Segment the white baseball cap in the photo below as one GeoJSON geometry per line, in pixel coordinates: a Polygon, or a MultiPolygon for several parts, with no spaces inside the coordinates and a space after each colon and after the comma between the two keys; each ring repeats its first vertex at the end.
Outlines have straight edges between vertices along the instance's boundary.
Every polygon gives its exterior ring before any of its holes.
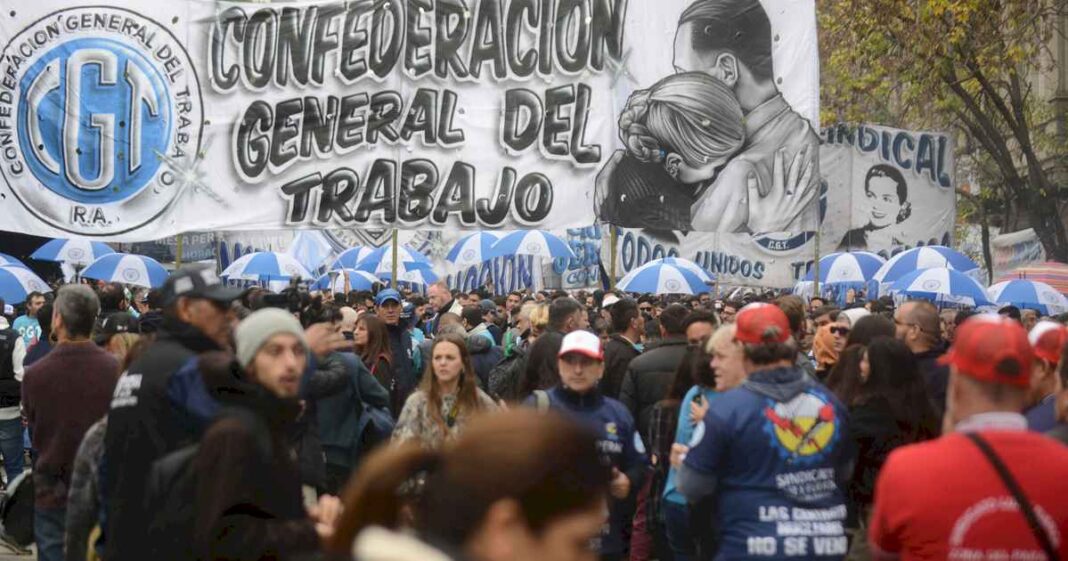
{"type": "Polygon", "coordinates": [[[621,300],[620,297],[613,293],[605,295],[602,301],[602,309],[606,309],[610,307],[621,300]]]}
{"type": "Polygon", "coordinates": [[[567,354],[574,353],[582,354],[594,360],[603,361],[603,356],[600,338],[596,335],[588,331],[583,330],[579,330],[570,333],[565,336],[561,345],[558,357],[562,357],[567,354]]]}

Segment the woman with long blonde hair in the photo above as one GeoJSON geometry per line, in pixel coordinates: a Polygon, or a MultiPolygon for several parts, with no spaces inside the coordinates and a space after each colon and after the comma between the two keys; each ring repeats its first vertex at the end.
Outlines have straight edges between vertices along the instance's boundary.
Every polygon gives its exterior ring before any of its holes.
{"type": "Polygon", "coordinates": [[[445,441],[456,437],[470,418],[482,412],[496,410],[497,406],[490,396],[478,388],[478,381],[465,340],[460,335],[442,334],[435,339],[431,349],[431,357],[420,385],[405,403],[396,426],[393,437],[395,442],[416,441],[429,448],[437,448],[445,441]]]}

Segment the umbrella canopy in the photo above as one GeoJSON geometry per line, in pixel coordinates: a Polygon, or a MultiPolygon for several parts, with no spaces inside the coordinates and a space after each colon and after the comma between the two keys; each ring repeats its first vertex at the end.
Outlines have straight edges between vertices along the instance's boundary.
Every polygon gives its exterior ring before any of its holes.
{"type": "Polygon", "coordinates": [[[667,257],[659,260],[664,264],[679,267],[688,270],[698,276],[703,282],[708,283],[713,282],[714,276],[708,271],[696,263],[688,259],[673,257],[667,257]]]}
{"type": "Polygon", "coordinates": [[[935,267],[918,270],[905,275],[898,279],[891,287],[890,291],[908,297],[922,298],[943,304],[953,304],[971,306],[982,306],[991,304],[983,287],[974,279],[959,271],[943,267],[935,267]]]}
{"type": "Polygon", "coordinates": [[[342,269],[355,269],[356,265],[370,255],[374,250],[374,248],[358,246],[343,251],[333,262],[330,267],[331,270],[342,269]]]}
{"type": "Polygon", "coordinates": [[[373,274],[363,271],[359,271],[349,268],[335,271],[338,273],[331,285],[330,274],[322,275],[309,289],[321,291],[328,290],[334,293],[357,291],[371,290],[375,282],[380,284],[383,282],[373,274]],[[348,273],[348,287],[345,286],[345,273],[348,273]]]}
{"type": "Polygon", "coordinates": [[[1068,295],[1068,265],[1056,262],[1046,262],[1044,263],[1022,266],[1000,276],[998,280],[1003,281],[1018,279],[1032,280],[1044,283],[1052,287],[1062,294],[1068,295]]]}
{"type": "Polygon", "coordinates": [[[506,235],[493,245],[490,252],[492,257],[512,255],[530,255],[547,259],[564,258],[574,258],[575,256],[568,243],[556,235],[540,230],[524,230],[510,233],[506,235]]]}
{"type": "Polygon", "coordinates": [[[69,239],[57,238],[46,243],[36,250],[30,257],[35,260],[65,263],[76,267],[88,265],[103,255],[115,253],[113,249],[104,243],[78,238],[69,239]]]}
{"type": "Polygon", "coordinates": [[[696,274],[687,268],[663,263],[664,259],[656,259],[628,273],[616,284],[618,289],[628,292],[662,294],[697,294],[710,291],[709,286],[696,274]]]}
{"type": "MultiPolygon", "coordinates": [[[[398,281],[412,284],[428,286],[438,281],[441,278],[431,270],[427,269],[413,269],[405,271],[398,269],[398,281]]],[[[392,274],[387,272],[378,274],[377,276],[387,282],[391,282],[392,274]]]]}
{"type": "Polygon", "coordinates": [[[17,304],[24,301],[30,292],[52,292],[47,283],[27,268],[20,266],[5,265],[0,267],[0,297],[8,304],[17,304]]]}
{"type": "MultiPolygon", "coordinates": [[[[821,258],[819,262],[819,284],[830,287],[839,286],[850,288],[861,288],[869,281],[873,279],[875,275],[886,262],[883,258],[873,253],[857,251],[851,252],[832,253],[821,258]]],[[[813,281],[815,267],[806,274],[803,280],[808,281],[813,281]]]]}
{"type": "MultiPolygon", "coordinates": [[[[376,274],[392,272],[393,260],[392,246],[385,246],[373,250],[362,260],[358,262],[354,268],[360,270],[376,274]]],[[[419,252],[402,246],[398,247],[397,260],[398,274],[411,270],[432,270],[430,258],[419,252]]]]}
{"type": "Polygon", "coordinates": [[[1053,315],[1068,313],[1068,298],[1046,283],[1030,280],[1012,280],[998,283],[990,287],[987,291],[991,301],[1000,305],[1013,305],[1020,308],[1036,310],[1043,315],[1053,315]]]}
{"type": "Polygon", "coordinates": [[[155,260],[149,257],[122,253],[112,253],[98,258],[82,272],[82,277],[110,282],[115,282],[151,288],[157,288],[163,285],[169,275],[167,270],[155,260]]]}
{"type": "Polygon", "coordinates": [[[233,279],[253,280],[260,281],[285,280],[298,276],[309,280],[311,275],[295,258],[287,254],[272,252],[254,252],[241,257],[224,270],[221,276],[233,279]]]}
{"type": "Polygon", "coordinates": [[[11,266],[17,266],[27,268],[25,264],[19,260],[12,256],[4,253],[0,253],[0,266],[8,265],[11,266]]]}
{"type": "Polygon", "coordinates": [[[978,269],[979,265],[970,258],[950,248],[942,246],[926,246],[907,250],[893,257],[882,266],[875,274],[873,278],[881,284],[893,283],[905,275],[921,269],[942,267],[964,272],[972,271],[978,269]]]}
{"type": "Polygon", "coordinates": [[[492,248],[495,243],[500,240],[501,236],[494,232],[479,232],[461,238],[452,248],[446,256],[446,260],[454,264],[459,268],[463,268],[478,265],[493,258],[492,248]]]}

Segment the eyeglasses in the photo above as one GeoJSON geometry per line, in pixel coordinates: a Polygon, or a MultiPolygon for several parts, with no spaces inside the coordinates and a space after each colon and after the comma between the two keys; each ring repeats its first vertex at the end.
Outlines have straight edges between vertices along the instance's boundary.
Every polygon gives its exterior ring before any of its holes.
{"type": "Polygon", "coordinates": [[[651,312],[653,308],[651,307],[639,307],[639,310],[643,312],[651,312]]]}
{"type": "Polygon", "coordinates": [[[839,326],[834,326],[830,328],[830,332],[835,335],[847,336],[851,330],[849,327],[839,326]]]}

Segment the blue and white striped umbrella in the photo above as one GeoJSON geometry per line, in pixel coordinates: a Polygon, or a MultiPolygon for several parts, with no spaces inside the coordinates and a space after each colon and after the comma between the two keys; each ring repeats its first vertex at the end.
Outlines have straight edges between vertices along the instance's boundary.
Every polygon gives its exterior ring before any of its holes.
{"type": "Polygon", "coordinates": [[[1019,308],[1036,310],[1043,315],[1053,315],[1068,313],[1068,298],[1046,283],[1020,279],[1001,282],[990,287],[987,292],[992,302],[1001,305],[1013,305],[1019,308]]]}
{"type": "Polygon", "coordinates": [[[298,260],[287,254],[275,252],[254,252],[241,257],[226,268],[220,276],[230,279],[236,279],[260,281],[287,280],[296,276],[310,280],[311,275],[298,260]]]}
{"type": "Polygon", "coordinates": [[[714,276],[708,271],[696,263],[688,259],[672,257],[667,257],[659,260],[664,264],[677,267],[688,270],[698,276],[702,282],[708,283],[713,282],[714,276]]]}
{"type": "Polygon", "coordinates": [[[882,266],[874,275],[874,280],[881,284],[893,283],[905,275],[920,269],[942,267],[964,272],[974,271],[980,267],[972,259],[950,248],[943,246],[925,246],[907,250],[893,257],[882,266]]]}
{"type": "MultiPolygon", "coordinates": [[[[416,285],[423,285],[428,286],[438,281],[440,277],[431,270],[427,269],[413,269],[405,271],[398,269],[398,281],[416,285]]],[[[386,282],[390,282],[392,275],[389,271],[376,276],[386,282]]]]}
{"type": "Polygon", "coordinates": [[[8,265],[9,266],[17,266],[27,268],[25,264],[16,258],[10,255],[4,253],[0,253],[0,266],[8,265]]]}
{"type": "Polygon", "coordinates": [[[990,305],[986,292],[980,283],[960,271],[943,267],[932,267],[923,269],[906,274],[893,283],[890,291],[902,296],[927,299],[940,304],[949,304],[971,306],[979,306],[990,305]]]}
{"type": "Polygon", "coordinates": [[[454,264],[458,268],[464,268],[478,265],[493,258],[492,247],[502,237],[497,232],[476,232],[462,238],[452,247],[445,259],[454,264]]]}
{"type": "Polygon", "coordinates": [[[21,266],[3,265],[0,269],[0,297],[8,304],[17,304],[25,301],[27,295],[32,292],[52,292],[47,283],[26,267],[21,266]]]}
{"type": "MultiPolygon", "coordinates": [[[[857,251],[851,252],[832,253],[821,258],[819,262],[819,282],[821,286],[848,288],[863,288],[874,276],[885,263],[883,258],[873,253],[857,251]]],[[[803,280],[808,281],[814,281],[815,266],[808,271],[803,280]]]]}
{"type": "MultiPolygon", "coordinates": [[[[374,250],[356,264],[355,269],[372,273],[380,276],[380,273],[392,273],[393,259],[392,246],[385,246],[374,250]]],[[[406,247],[400,246],[397,253],[397,265],[399,273],[411,270],[432,270],[431,260],[424,254],[406,247]]]]}
{"type": "Polygon", "coordinates": [[[687,268],[674,265],[665,264],[663,259],[657,259],[627,273],[617,284],[618,289],[628,292],[658,294],[697,294],[711,291],[710,287],[696,274],[687,268]]]}
{"type": "Polygon", "coordinates": [[[30,257],[36,260],[65,263],[74,266],[83,266],[88,265],[103,255],[115,253],[113,249],[106,244],[81,238],[66,239],[58,238],[49,241],[36,250],[30,257]]]}
{"type": "Polygon", "coordinates": [[[338,274],[331,285],[330,274],[322,275],[316,282],[311,285],[310,290],[322,291],[327,290],[334,293],[371,290],[374,284],[378,283],[382,285],[382,281],[374,275],[365,271],[359,271],[349,268],[339,270],[335,270],[338,274]],[[348,287],[345,286],[345,273],[348,273],[348,287]]]}
{"type": "Polygon", "coordinates": [[[574,258],[575,256],[568,243],[556,235],[540,230],[524,230],[510,233],[504,236],[492,246],[490,253],[492,257],[515,255],[530,255],[546,259],[565,258],[574,258]]]}
{"type": "Polygon", "coordinates": [[[121,253],[114,253],[100,257],[91,264],[81,273],[82,277],[110,282],[114,282],[152,288],[161,287],[169,276],[168,271],[159,263],[150,257],[121,253]]]}
{"type": "Polygon", "coordinates": [[[356,246],[342,252],[333,262],[330,267],[331,270],[344,269],[354,269],[357,264],[369,256],[375,249],[370,247],[356,246]]]}

